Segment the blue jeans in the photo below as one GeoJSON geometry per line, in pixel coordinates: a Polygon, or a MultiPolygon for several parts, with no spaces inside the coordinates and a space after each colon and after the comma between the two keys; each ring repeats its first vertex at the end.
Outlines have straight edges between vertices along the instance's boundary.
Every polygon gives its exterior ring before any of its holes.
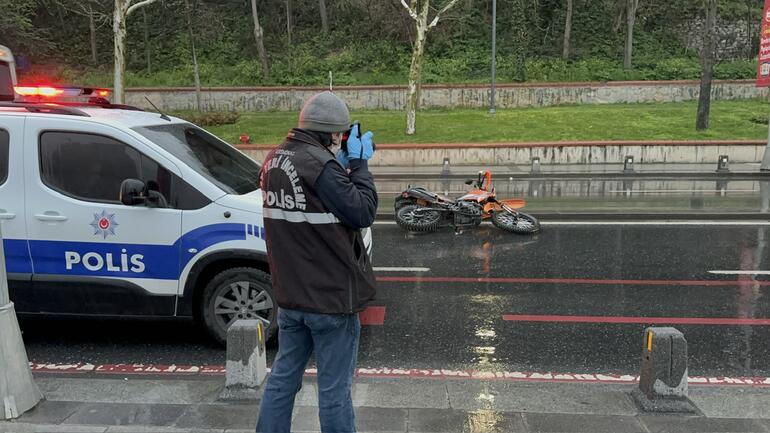
{"type": "Polygon", "coordinates": [[[360,325],[358,314],[342,315],[319,314],[279,308],[278,320],[279,330],[279,349],[263,394],[256,430],[257,433],[289,433],[296,394],[301,388],[304,371],[310,356],[314,349],[318,372],[317,376],[320,424],[323,433],[355,433],[355,419],[351,391],[353,376],[357,359],[360,325]]]}

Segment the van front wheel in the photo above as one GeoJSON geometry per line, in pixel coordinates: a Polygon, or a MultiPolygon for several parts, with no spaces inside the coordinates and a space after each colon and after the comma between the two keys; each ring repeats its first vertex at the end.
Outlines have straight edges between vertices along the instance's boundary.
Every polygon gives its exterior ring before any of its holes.
{"type": "Polygon", "coordinates": [[[226,344],[228,328],[237,320],[241,319],[252,320],[260,320],[263,324],[267,340],[277,331],[277,306],[271,287],[270,275],[254,268],[241,267],[226,270],[218,274],[208,282],[204,290],[201,306],[203,319],[207,329],[214,339],[222,344],[226,344]]]}

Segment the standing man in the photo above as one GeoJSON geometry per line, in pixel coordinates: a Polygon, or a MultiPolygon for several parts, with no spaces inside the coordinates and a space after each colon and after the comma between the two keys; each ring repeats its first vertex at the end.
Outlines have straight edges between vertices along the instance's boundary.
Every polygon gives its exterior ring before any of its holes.
{"type": "Polygon", "coordinates": [[[341,150],[342,134],[350,128],[349,112],[344,102],[328,90],[311,97],[301,110],[298,127],[290,131],[286,140],[266,157],[261,174],[264,220],[273,288],[278,305],[279,348],[262,400],[256,431],[260,433],[289,432],[296,393],[300,390],[305,368],[313,351],[316,358],[320,422],[323,433],[355,433],[355,420],[351,392],[353,375],[356,365],[360,328],[358,314],[375,295],[375,280],[360,230],[371,225],[376,215],[378,197],[367,161],[374,153],[372,131],[360,136],[358,125],[354,126],[347,143],[347,152],[341,150]]]}

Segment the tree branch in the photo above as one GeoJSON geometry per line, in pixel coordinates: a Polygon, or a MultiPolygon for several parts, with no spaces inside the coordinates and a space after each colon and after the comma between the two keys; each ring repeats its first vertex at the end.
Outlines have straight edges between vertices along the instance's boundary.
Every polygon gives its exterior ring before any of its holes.
{"type": "Polygon", "coordinates": [[[406,8],[409,14],[413,19],[417,21],[418,19],[418,15],[416,11],[409,6],[406,2],[406,0],[401,0],[401,4],[406,8]]]}
{"type": "Polygon", "coordinates": [[[432,22],[430,23],[429,28],[435,27],[437,25],[441,15],[446,12],[450,9],[456,4],[457,4],[459,0],[451,0],[447,5],[438,12],[432,22]]]}
{"type": "MultiPolygon", "coordinates": [[[[132,12],[141,7],[146,6],[155,2],[159,0],[143,0],[133,4],[127,9],[126,16],[129,16],[132,12]]],[[[132,0],[132,2],[134,1],[136,0],[132,0]]]]}

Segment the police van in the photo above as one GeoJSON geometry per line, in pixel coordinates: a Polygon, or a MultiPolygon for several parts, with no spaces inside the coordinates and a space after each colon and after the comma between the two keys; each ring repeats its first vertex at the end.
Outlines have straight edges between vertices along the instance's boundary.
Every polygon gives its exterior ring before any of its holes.
{"type": "MultiPolygon", "coordinates": [[[[262,194],[258,189],[260,165],[227,143],[200,128],[181,119],[107,102],[105,89],[16,86],[16,102],[0,102],[0,218],[11,297],[19,314],[187,317],[198,319],[216,340],[224,343],[228,326],[238,319],[263,320],[270,336],[276,329],[276,306],[271,289],[262,214],[262,194]],[[77,96],[90,102],[53,102],[67,96],[77,96]]],[[[364,239],[367,250],[371,249],[371,231],[365,228],[364,239]]]]}

